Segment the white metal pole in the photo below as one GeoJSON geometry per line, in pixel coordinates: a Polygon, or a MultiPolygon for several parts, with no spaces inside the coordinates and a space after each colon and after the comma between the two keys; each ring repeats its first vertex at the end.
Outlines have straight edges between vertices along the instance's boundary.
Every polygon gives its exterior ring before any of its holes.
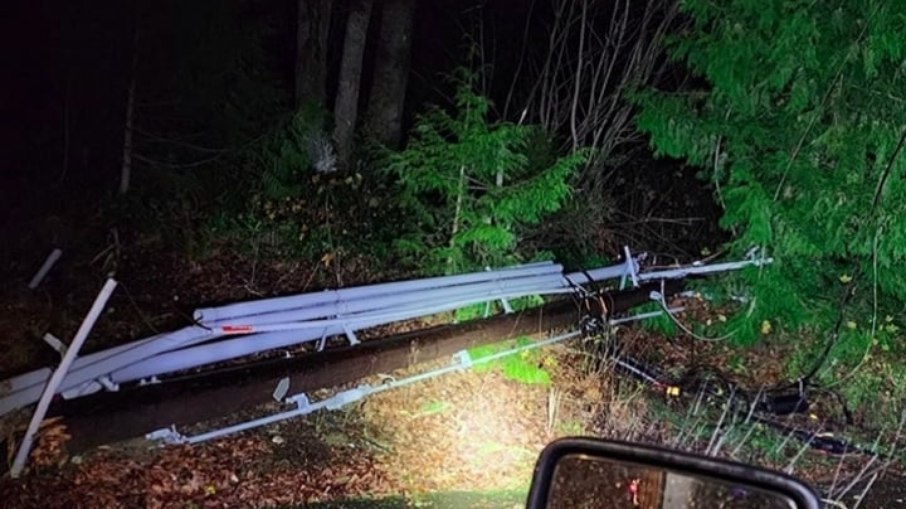
{"type": "Polygon", "coordinates": [[[60,364],[56,369],[47,384],[30,422],[11,469],[10,473],[12,478],[17,478],[23,470],[35,435],[49,407],[50,402],[76,356],[101,313],[106,303],[117,285],[116,281],[111,278],[104,285],[78,330],[71,344],[67,349],[60,364]]]}
{"type": "Polygon", "coordinates": [[[58,261],[62,254],[62,250],[55,248],[46,259],[38,271],[33,277],[27,287],[32,290],[36,289],[56,262],[58,261]]]}

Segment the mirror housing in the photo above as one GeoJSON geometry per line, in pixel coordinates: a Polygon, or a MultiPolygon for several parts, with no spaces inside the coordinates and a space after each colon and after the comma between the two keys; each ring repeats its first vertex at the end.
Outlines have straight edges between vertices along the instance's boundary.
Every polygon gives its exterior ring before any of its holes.
{"type": "MultiPolygon", "coordinates": [[[[536,464],[527,505],[528,509],[546,509],[556,506],[555,477],[565,475],[561,471],[577,458],[604,463],[618,467],[658,472],[675,477],[694,479],[698,482],[747,490],[772,497],[795,509],[820,509],[820,500],[813,490],[801,481],[784,474],[739,463],[632,443],[586,438],[565,438],[554,441],[543,450],[536,464]]],[[[612,507],[621,507],[617,500],[608,500],[612,507]]],[[[575,472],[576,477],[582,477],[583,472],[575,472]]],[[[638,502],[627,506],[641,506],[638,502]]],[[[653,507],[646,502],[645,507],[653,507]]],[[[711,507],[724,507],[716,504],[711,507]]],[[[634,490],[638,487],[626,487],[634,490]]],[[[639,483],[637,478],[632,483],[639,483]]]]}

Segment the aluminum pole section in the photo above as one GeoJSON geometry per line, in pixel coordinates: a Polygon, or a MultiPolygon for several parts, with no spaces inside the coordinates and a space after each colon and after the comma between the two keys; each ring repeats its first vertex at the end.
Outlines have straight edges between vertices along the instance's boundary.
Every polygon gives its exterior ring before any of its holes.
{"type": "Polygon", "coordinates": [[[753,266],[759,267],[773,262],[773,258],[765,258],[763,259],[746,260],[735,262],[727,262],[718,264],[687,267],[638,274],[639,281],[645,281],[661,279],[677,279],[695,275],[702,275],[740,270],[746,267],[753,266]]]}
{"type": "Polygon", "coordinates": [[[490,294],[496,291],[507,291],[518,288],[536,288],[540,290],[563,287],[564,283],[559,273],[541,276],[433,289],[428,289],[397,294],[327,303],[299,309],[221,320],[204,322],[205,326],[214,328],[224,325],[259,325],[294,322],[334,316],[347,316],[368,312],[388,312],[398,307],[413,304],[423,304],[444,299],[454,299],[461,300],[460,296],[490,294]]]}
{"type": "MultiPolygon", "coordinates": [[[[43,384],[48,380],[52,373],[51,368],[41,368],[6,380],[3,384],[3,389],[0,389],[0,397],[4,397],[38,384],[43,384]]],[[[83,356],[77,357],[70,368],[70,373],[95,363],[118,353],[124,352],[158,337],[159,336],[136,341],[83,356]]],[[[0,416],[4,412],[0,409],[0,416]]]]}
{"type": "MultiPolygon", "coordinates": [[[[586,271],[573,272],[564,276],[575,284],[587,284],[593,282],[597,282],[612,279],[617,279],[629,274],[627,263],[623,263],[618,265],[599,268],[586,271]]],[[[639,267],[638,262],[632,258],[632,264],[637,273],[639,267]]]]}
{"type": "Polygon", "coordinates": [[[178,436],[173,442],[194,444],[278,422],[292,418],[306,415],[322,409],[336,410],[369,396],[449,374],[463,371],[477,365],[489,363],[514,354],[555,344],[580,336],[582,331],[575,331],[517,347],[473,360],[468,355],[468,351],[461,351],[456,354],[452,365],[379,385],[362,385],[342,392],[332,397],[311,404],[305,395],[298,395],[288,399],[297,402],[297,409],[271,415],[190,437],[178,436]]]}
{"type": "MultiPolygon", "coordinates": [[[[77,382],[64,381],[64,390],[68,390],[107,374],[113,370],[162,353],[213,339],[214,335],[207,331],[194,327],[161,334],[77,358],[72,365],[70,375],[85,371],[90,374],[83,377],[77,382]]],[[[462,284],[470,280],[480,280],[505,282],[525,276],[544,274],[552,275],[560,273],[560,266],[546,261],[489,272],[485,271],[470,274],[375,285],[379,290],[372,289],[358,295],[381,294],[405,284],[414,284],[429,288],[425,283],[435,284],[439,281],[462,284]]],[[[35,387],[45,382],[51,374],[51,369],[43,368],[6,380],[5,389],[0,391],[0,415],[36,400],[40,393],[35,387]],[[18,395],[23,391],[30,391],[28,395],[18,395]]],[[[245,304],[259,304],[268,301],[291,299],[307,296],[318,295],[322,298],[337,298],[336,292],[318,292],[318,293],[231,305],[223,308],[211,308],[215,316],[224,308],[230,309],[245,304]]],[[[621,276],[623,265],[587,271],[596,280],[621,276]]],[[[569,276],[576,282],[588,282],[585,273],[574,273],[569,276]]],[[[300,318],[288,313],[285,321],[300,318]]],[[[206,310],[197,310],[197,316],[210,313],[206,310]]],[[[272,316],[276,321],[283,321],[281,316],[272,316]]],[[[261,322],[268,322],[272,319],[261,318],[261,322]]],[[[347,290],[361,290],[363,286],[347,290]]]]}
{"type": "Polygon", "coordinates": [[[385,307],[361,313],[341,314],[335,318],[323,318],[308,320],[254,324],[243,323],[232,325],[214,326],[214,332],[220,335],[241,334],[252,334],[266,332],[309,329],[348,324],[351,325],[378,320],[383,320],[387,322],[398,321],[398,316],[409,316],[415,313],[436,309],[437,305],[429,304],[433,302],[448,302],[442,307],[447,308],[456,303],[479,304],[501,299],[514,298],[507,295],[548,295],[572,292],[560,285],[548,285],[526,284],[505,289],[474,291],[459,293],[446,293],[437,298],[414,298],[393,306],[385,307]]]}
{"type": "MultiPolygon", "coordinates": [[[[212,331],[197,327],[189,327],[181,330],[156,336],[77,359],[69,376],[63,381],[62,390],[69,390],[109,374],[113,371],[148,360],[163,353],[208,341],[217,337],[212,331]]],[[[35,401],[40,397],[41,385],[50,374],[49,370],[43,369],[13,378],[9,382],[7,394],[0,399],[0,415],[35,401]]],[[[739,269],[746,266],[770,263],[771,259],[724,263],[711,266],[689,267],[643,274],[638,275],[640,281],[667,278],[678,278],[690,275],[705,274],[739,269]]],[[[636,260],[628,260],[622,264],[583,272],[575,272],[567,276],[575,284],[580,284],[625,276],[627,272],[638,268],[636,260]],[[628,268],[630,262],[634,265],[628,268]]],[[[429,278],[435,280],[468,277],[486,276],[506,272],[505,276],[515,276],[520,270],[535,273],[538,268],[559,270],[559,266],[542,263],[526,267],[520,267],[493,272],[483,272],[446,278],[429,278]]],[[[371,291],[377,295],[386,294],[389,286],[425,282],[424,280],[372,285],[371,291]],[[373,287],[382,287],[378,291],[373,287]]],[[[359,287],[346,290],[360,290],[367,287],[359,287]]],[[[344,333],[339,331],[329,335],[344,333]]],[[[279,347],[285,346],[281,340],[279,347]]],[[[532,293],[545,293],[540,291],[532,293]]]]}
{"type": "MultiPolygon", "coordinates": [[[[209,328],[191,326],[175,331],[156,335],[149,338],[77,359],[71,371],[61,385],[61,391],[65,391],[109,374],[114,371],[166,352],[190,346],[217,338],[218,334],[209,328]]],[[[21,375],[8,381],[6,394],[0,397],[0,415],[33,402],[39,398],[41,386],[50,374],[50,369],[43,369],[21,375]]],[[[542,265],[505,271],[509,277],[492,281],[487,285],[506,287],[508,283],[540,283],[553,281],[559,277],[560,266],[546,264],[542,265]],[[551,274],[527,278],[520,276],[540,269],[542,273],[554,270],[551,274]]],[[[341,314],[336,303],[309,310],[302,310],[277,317],[277,321],[341,314]]],[[[368,309],[380,300],[373,298],[369,300],[359,300],[346,306],[343,311],[349,313],[368,309]]],[[[426,297],[441,298],[443,291],[435,291],[426,297]]],[[[475,274],[485,276],[487,271],[475,274]]],[[[365,288],[360,286],[349,290],[365,288]]]]}
{"type": "MultiPolygon", "coordinates": [[[[168,342],[145,342],[130,349],[102,359],[81,369],[69,372],[60,384],[58,390],[65,391],[89,381],[106,376],[112,371],[128,365],[136,363],[162,352],[178,347],[201,342],[211,337],[211,331],[195,326],[190,326],[165,335],[168,342]]],[[[0,415],[35,402],[39,399],[44,385],[39,383],[0,398],[0,415]]]]}
{"type": "Polygon", "coordinates": [[[484,271],[452,276],[444,276],[355,287],[283,297],[279,297],[239,303],[212,308],[202,308],[195,311],[194,316],[196,320],[205,323],[215,321],[302,308],[313,305],[342,300],[350,300],[425,289],[451,286],[502,279],[506,279],[547,274],[562,273],[562,265],[544,263],[543,264],[492,271],[484,271]]]}
{"type": "Polygon", "coordinates": [[[45,387],[22,441],[10,471],[12,478],[17,478],[23,470],[32,446],[33,440],[48,409],[51,401],[68,370],[72,364],[112,293],[117,286],[117,282],[112,279],[108,279],[98,295],[78,330],[71,344],[45,387]]]}
{"type": "MultiPolygon", "coordinates": [[[[70,372],[61,384],[60,391],[68,391],[109,375],[113,383],[120,383],[194,367],[273,349],[346,333],[378,325],[437,313],[479,302],[501,298],[513,298],[542,293],[552,293],[541,287],[530,285],[516,287],[508,291],[487,291],[478,294],[456,295],[460,300],[449,301],[439,306],[409,306],[383,314],[364,315],[355,319],[330,322],[335,325],[299,331],[277,332],[253,335],[230,341],[223,341],[195,349],[178,350],[219,337],[219,332],[199,327],[188,327],[174,332],[153,337],[115,355],[107,356],[79,370],[70,372]],[[135,376],[121,377],[122,372],[128,373],[137,372],[142,374],[135,376]],[[216,352],[211,354],[197,353],[209,351],[216,352]],[[336,325],[347,321],[350,325],[336,325]]],[[[42,380],[37,380],[33,374],[25,374],[33,379],[34,383],[0,398],[0,415],[29,404],[40,398],[42,380]]],[[[570,291],[565,289],[554,292],[570,291]]]]}
{"type": "MultiPolygon", "coordinates": [[[[292,346],[322,338],[346,334],[348,330],[356,331],[396,321],[400,321],[443,312],[479,302],[484,300],[471,300],[467,301],[452,302],[393,315],[371,318],[345,325],[331,325],[322,328],[272,332],[251,335],[166,353],[111,373],[110,378],[115,383],[123,383],[241,357],[270,350],[292,346]]],[[[519,294],[503,295],[506,299],[538,294],[533,291],[519,294]]],[[[557,293],[569,293],[571,289],[559,289],[557,293]]],[[[496,300],[500,296],[492,296],[490,300],[496,300]]]]}

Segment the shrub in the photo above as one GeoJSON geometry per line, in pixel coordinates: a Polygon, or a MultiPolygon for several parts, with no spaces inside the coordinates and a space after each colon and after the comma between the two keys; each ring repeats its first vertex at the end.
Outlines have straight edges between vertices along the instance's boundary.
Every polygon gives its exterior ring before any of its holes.
{"type": "Polygon", "coordinates": [[[419,117],[406,150],[389,155],[388,170],[398,181],[401,204],[410,216],[411,230],[397,240],[396,248],[405,258],[431,272],[457,272],[490,265],[497,266],[510,263],[518,257],[516,250],[520,228],[539,223],[546,215],[559,209],[570,195],[569,177],[588,156],[584,151],[549,161],[529,158],[529,141],[540,133],[537,128],[504,122],[494,123],[488,120],[489,101],[473,92],[466,79],[455,95],[455,112],[451,114],[436,106],[419,117]]]}

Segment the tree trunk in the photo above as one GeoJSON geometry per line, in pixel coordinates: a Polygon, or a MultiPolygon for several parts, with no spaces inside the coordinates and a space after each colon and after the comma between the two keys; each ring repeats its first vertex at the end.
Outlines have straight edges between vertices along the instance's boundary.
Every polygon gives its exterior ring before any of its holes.
{"type": "Polygon", "coordinates": [[[311,102],[321,105],[326,105],[326,85],[328,62],[328,54],[327,49],[332,11],[332,0],[298,0],[295,70],[295,83],[294,98],[296,106],[300,107],[304,102],[311,102]]]}
{"type": "Polygon", "coordinates": [[[410,64],[413,23],[416,0],[385,0],[381,15],[380,28],[373,79],[370,91],[366,116],[366,132],[377,141],[397,149],[401,139],[402,117],[410,64]]]}
{"type": "Polygon", "coordinates": [[[367,32],[373,0],[351,0],[350,5],[350,10],[347,21],[334,115],[335,126],[334,131],[334,140],[336,144],[338,164],[341,169],[348,169],[351,165],[361,77],[367,32]]]}
{"type": "Polygon", "coordinates": [[[123,147],[119,188],[119,194],[123,195],[127,194],[130,188],[132,168],[134,116],[135,94],[137,75],[139,31],[137,25],[134,32],[133,42],[131,70],[127,99],[125,117],[123,147]]]}

